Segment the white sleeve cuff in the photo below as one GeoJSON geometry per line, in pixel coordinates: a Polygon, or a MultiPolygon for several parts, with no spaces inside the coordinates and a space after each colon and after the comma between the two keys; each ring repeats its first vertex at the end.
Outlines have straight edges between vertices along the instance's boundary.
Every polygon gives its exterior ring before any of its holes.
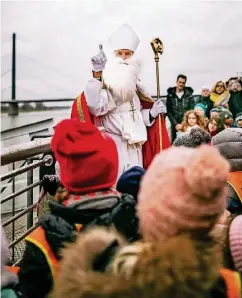
{"type": "Polygon", "coordinates": [[[143,118],[144,124],[149,127],[153,125],[155,121],[155,118],[151,123],[150,120],[150,109],[142,109],[141,111],[143,118]]]}

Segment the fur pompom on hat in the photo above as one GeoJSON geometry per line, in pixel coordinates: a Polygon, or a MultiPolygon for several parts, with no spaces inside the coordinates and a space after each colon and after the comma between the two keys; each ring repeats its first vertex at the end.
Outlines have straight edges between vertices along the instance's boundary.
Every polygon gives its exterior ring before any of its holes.
{"type": "Polygon", "coordinates": [[[180,235],[172,239],[161,245],[142,243],[126,246],[114,257],[116,266],[120,258],[128,263],[129,271],[130,275],[127,276],[123,266],[114,269],[111,264],[108,271],[100,273],[94,270],[92,266],[93,258],[88,251],[91,248],[92,254],[102,250],[109,243],[111,239],[107,232],[99,234],[98,230],[93,234],[86,233],[89,239],[89,247],[86,243],[87,238],[76,242],[64,251],[60,269],[60,274],[51,297],[56,298],[68,297],[69,298],[141,298],[170,298],[172,293],[172,297],[191,298],[204,298],[206,293],[212,286],[218,277],[221,264],[222,256],[209,243],[205,246],[201,243],[195,242],[187,235],[180,235]],[[101,247],[94,250],[97,239],[103,239],[101,247]],[[138,252],[135,258],[131,256],[138,252]],[[91,242],[92,238],[94,241],[94,246],[91,242]],[[176,249],[181,246],[184,249],[176,249]],[[129,254],[125,254],[128,249],[129,254]]]}
{"type": "MultiPolygon", "coordinates": [[[[112,285],[107,284],[107,277],[103,276],[101,272],[105,270],[109,263],[110,259],[115,253],[117,248],[124,246],[126,243],[124,239],[118,234],[106,228],[91,228],[78,235],[76,242],[68,245],[62,252],[62,259],[60,263],[60,268],[58,278],[55,284],[51,297],[55,298],[70,297],[68,298],[95,297],[90,294],[97,293],[102,293],[104,284],[106,283],[108,288],[106,293],[108,294],[111,289],[112,285]],[[86,287],[92,285],[93,289],[86,287]]],[[[107,276],[110,280],[111,275],[107,276]]],[[[105,295],[99,297],[106,297],[105,295]]]]}
{"type": "Polygon", "coordinates": [[[183,146],[193,148],[197,147],[203,144],[207,144],[209,143],[211,139],[211,135],[209,133],[202,129],[198,127],[194,128],[192,128],[190,132],[183,135],[179,137],[173,142],[173,146],[179,147],[177,146],[183,146]]]}
{"type": "MultiPolygon", "coordinates": [[[[144,289],[153,282],[157,291],[155,296],[149,295],[146,297],[169,297],[169,293],[179,293],[179,297],[200,297],[208,291],[218,277],[220,269],[222,265],[222,254],[218,251],[211,238],[205,242],[201,241],[194,241],[189,234],[183,233],[183,234],[173,237],[163,243],[139,242],[124,247],[116,255],[110,268],[114,275],[123,277],[127,280],[139,280],[140,284],[144,285],[144,289]],[[185,296],[192,292],[194,296],[185,296]],[[181,246],[183,249],[176,249],[181,246]],[[215,267],[211,266],[212,263],[215,267]]],[[[154,289],[149,293],[154,293],[154,289]]]]}
{"type": "Polygon", "coordinates": [[[145,239],[159,241],[168,238],[186,231],[209,232],[225,209],[226,204],[227,188],[226,183],[230,167],[228,162],[222,157],[216,149],[208,146],[203,146],[195,149],[187,148],[177,148],[173,147],[162,152],[156,156],[146,173],[142,181],[138,201],[137,208],[141,233],[145,239]]]}

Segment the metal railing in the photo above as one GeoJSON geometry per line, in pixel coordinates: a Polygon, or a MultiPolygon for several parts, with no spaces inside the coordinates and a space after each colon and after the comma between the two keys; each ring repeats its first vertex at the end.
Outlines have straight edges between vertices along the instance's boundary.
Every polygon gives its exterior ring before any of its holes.
{"type": "Polygon", "coordinates": [[[11,236],[11,243],[8,245],[12,252],[12,260],[16,266],[20,260],[15,261],[15,246],[21,241],[38,226],[38,222],[34,223],[34,210],[38,204],[34,202],[34,194],[33,192],[34,188],[40,185],[42,181],[40,180],[34,183],[34,170],[42,165],[51,165],[53,159],[52,155],[40,156],[44,153],[50,152],[50,144],[51,138],[49,137],[44,139],[32,141],[24,144],[10,146],[2,151],[1,156],[1,165],[3,166],[12,163],[12,170],[9,172],[0,176],[0,181],[2,182],[7,180],[8,184],[1,189],[1,196],[10,183],[12,183],[12,193],[1,199],[0,203],[3,204],[12,200],[12,206],[11,217],[1,223],[4,229],[12,223],[11,236]],[[26,231],[15,239],[16,230],[15,221],[26,215],[27,216],[26,225],[26,231]],[[20,210],[16,210],[15,206],[15,198],[27,192],[27,200],[26,207],[20,210]],[[26,187],[16,191],[16,187],[15,178],[19,175],[27,172],[26,187]],[[20,167],[16,169],[16,161],[24,160],[20,167]]]}
{"type": "MultiPolygon", "coordinates": [[[[42,180],[34,181],[34,170],[43,165],[50,166],[53,164],[53,158],[51,154],[42,156],[51,152],[50,145],[52,136],[48,135],[43,136],[34,136],[35,140],[25,143],[11,146],[2,150],[1,157],[1,167],[12,163],[12,170],[0,176],[0,182],[7,181],[7,185],[2,187],[1,192],[2,197],[3,193],[12,182],[12,193],[0,199],[0,204],[3,204],[12,200],[12,206],[11,217],[2,222],[2,226],[6,229],[12,223],[11,239],[11,243],[8,245],[12,252],[12,260],[15,266],[20,262],[21,258],[16,261],[15,258],[15,246],[20,242],[31,232],[38,226],[38,221],[34,223],[34,211],[37,205],[34,201],[34,195],[33,190],[41,184],[42,180]],[[26,225],[26,231],[15,239],[16,229],[15,222],[26,215],[27,216],[26,225]],[[21,210],[16,210],[15,205],[15,201],[16,197],[21,195],[27,192],[27,199],[26,208],[22,208],[21,210]],[[16,182],[15,180],[17,176],[22,174],[27,172],[26,186],[16,191],[16,182]],[[16,168],[16,161],[24,161],[19,168],[16,168]]],[[[99,127],[100,132],[104,130],[104,127],[99,127]]]]}
{"type": "Polygon", "coordinates": [[[50,151],[50,144],[51,138],[47,138],[43,139],[37,140],[21,144],[13,145],[9,147],[2,150],[1,157],[1,164],[2,166],[10,163],[23,160],[34,156],[38,154],[46,153],[46,152],[50,151]]]}

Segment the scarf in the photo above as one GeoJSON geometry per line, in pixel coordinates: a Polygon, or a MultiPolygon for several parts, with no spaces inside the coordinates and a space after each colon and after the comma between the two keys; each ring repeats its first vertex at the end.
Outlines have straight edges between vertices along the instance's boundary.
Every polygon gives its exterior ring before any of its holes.
{"type": "Polygon", "coordinates": [[[78,195],[70,193],[66,188],[60,187],[57,191],[54,199],[66,207],[70,208],[81,209],[96,209],[111,208],[115,205],[116,205],[120,198],[121,198],[121,194],[117,191],[114,189],[109,189],[86,194],[84,195],[78,195]]]}
{"type": "Polygon", "coordinates": [[[222,94],[218,95],[220,94],[215,93],[215,91],[217,83],[216,83],[212,89],[210,97],[211,101],[212,100],[214,107],[223,106],[227,108],[228,107],[228,103],[230,98],[230,94],[228,90],[226,88],[225,90],[222,94]]]}

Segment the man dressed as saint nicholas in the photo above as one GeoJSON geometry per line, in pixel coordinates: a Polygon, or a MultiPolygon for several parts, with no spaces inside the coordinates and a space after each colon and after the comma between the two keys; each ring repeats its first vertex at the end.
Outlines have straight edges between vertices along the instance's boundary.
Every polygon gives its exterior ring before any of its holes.
{"type": "Polygon", "coordinates": [[[99,53],[91,59],[93,67],[93,75],[89,80],[84,91],[73,103],[71,117],[80,119],[81,121],[92,122],[97,125],[105,128],[105,133],[111,136],[116,143],[119,156],[119,176],[130,167],[139,166],[147,168],[157,152],[170,146],[169,138],[164,121],[164,116],[158,125],[158,118],[159,114],[163,115],[166,110],[162,100],[153,101],[139,78],[141,67],[135,53],[140,41],[136,32],[129,25],[123,25],[110,36],[109,40],[110,44],[114,51],[113,56],[107,59],[101,45],[99,47],[99,53]]]}

